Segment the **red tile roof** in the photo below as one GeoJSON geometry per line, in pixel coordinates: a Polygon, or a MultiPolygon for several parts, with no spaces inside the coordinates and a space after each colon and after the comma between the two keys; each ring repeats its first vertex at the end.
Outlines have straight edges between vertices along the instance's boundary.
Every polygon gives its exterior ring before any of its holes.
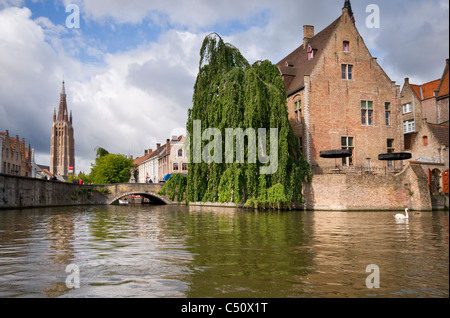
{"type": "Polygon", "coordinates": [[[438,79],[424,84],[422,85],[418,85],[410,84],[411,87],[419,99],[424,100],[435,97],[435,92],[439,87],[440,81],[442,80],[438,79]]]}
{"type": "Polygon", "coordinates": [[[440,84],[440,88],[437,96],[440,97],[446,96],[449,95],[449,69],[447,68],[446,72],[443,77],[442,79],[442,83],[440,84]]]}

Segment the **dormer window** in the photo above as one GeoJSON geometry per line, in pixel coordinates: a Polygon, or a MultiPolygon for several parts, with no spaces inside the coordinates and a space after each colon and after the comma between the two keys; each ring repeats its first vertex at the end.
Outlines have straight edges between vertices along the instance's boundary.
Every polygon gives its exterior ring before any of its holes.
{"type": "Polygon", "coordinates": [[[314,51],[310,45],[309,44],[307,50],[308,56],[308,60],[312,60],[314,57],[314,51]]]}
{"type": "Polygon", "coordinates": [[[350,43],[348,41],[344,41],[343,44],[343,51],[345,52],[349,52],[350,50],[350,43]]]}
{"type": "Polygon", "coordinates": [[[294,67],[293,63],[288,61],[286,61],[285,64],[286,67],[294,67]]]}

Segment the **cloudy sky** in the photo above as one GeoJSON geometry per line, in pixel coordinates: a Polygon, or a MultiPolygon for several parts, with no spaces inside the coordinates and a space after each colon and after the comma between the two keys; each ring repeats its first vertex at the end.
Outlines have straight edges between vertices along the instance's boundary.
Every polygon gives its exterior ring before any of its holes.
{"type": "MultiPolygon", "coordinates": [[[[86,0],[0,0],[0,131],[9,130],[11,135],[18,135],[35,148],[37,164],[49,165],[50,142],[53,110],[58,106],[62,80],[65,79],[69,111],[73,111],[76,145],[76,170],[88,172],[95,156],[94,148],[100,146],[114,153],[137,156],[142,156],[143,152],[184,129],[198,68],[200,47],[205,36],[216,31],[228,42],[236,46],[251,63],[261,59],[277,63],[302,43],[302,25],[314,25],[317,33],[339,17],[345,0],[86,0]],[[78,5],[80,20],[79,28],[70,28],[75,21],[71,4],[78,5]]],[[[402,85],[405,77],[418,84],[440,78],[449,54],[449,0],[353,0],[352,4],[358,29],[369,48],[391,79],[402,85]],[[380,28],[368,28],[365,21],[371,13],[365,11],[370,4],[376,4],[380,10],[380,28]]]]}

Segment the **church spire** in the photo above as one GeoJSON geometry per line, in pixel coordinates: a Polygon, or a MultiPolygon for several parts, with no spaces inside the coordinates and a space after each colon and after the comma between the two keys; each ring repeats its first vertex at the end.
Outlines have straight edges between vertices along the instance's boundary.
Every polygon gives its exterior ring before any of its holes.
{"type": "Polygon", "coordinates": [[[65,84],[64,79],[62,83],[62,88],[61,95],[66,95],[65,90],[65,84]]]}
{"type": "Polygon", "coordinates": [[[351,5],[350,0],[345,0],[344,7],[344,9],[347,9],[348,13],[350,16],[353,22],[354,24],[355,22],[355,20],[354,13],[353,13],[351,5]]]}
{"type": "Polygon", "coordinates": [[[60,97],[60,103],[59,107],[57,120],[60,121],[67,121],[67,105],[65,89],[65,83],[63,80],[62,85],[62,87],[60,97]]]}

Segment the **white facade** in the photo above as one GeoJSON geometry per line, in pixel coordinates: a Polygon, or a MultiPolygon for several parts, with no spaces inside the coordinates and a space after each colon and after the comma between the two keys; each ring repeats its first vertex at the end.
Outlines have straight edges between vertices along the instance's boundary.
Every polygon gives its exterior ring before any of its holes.
{"type": "Polygon", "coordinates": [[[147,183],[151,182],[154,183],[158,183],[158,161],[159,155],[156,154],[145,161],[138,165],[138,183],[147,183]]]}

